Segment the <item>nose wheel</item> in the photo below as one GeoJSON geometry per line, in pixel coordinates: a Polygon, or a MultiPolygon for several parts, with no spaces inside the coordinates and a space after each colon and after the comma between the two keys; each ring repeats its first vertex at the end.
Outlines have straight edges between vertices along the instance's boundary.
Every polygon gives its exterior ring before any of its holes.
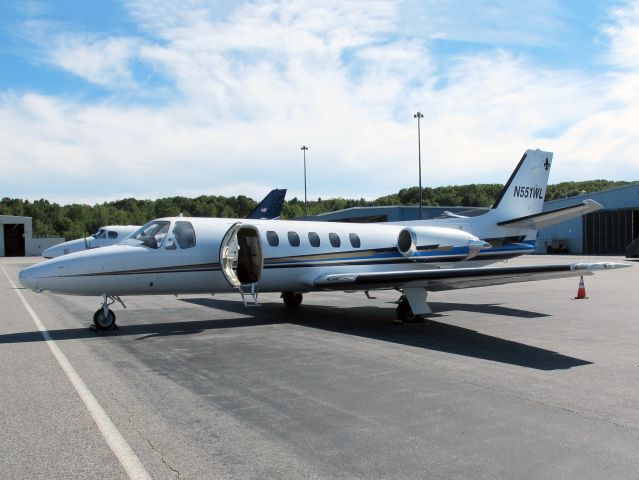
{"type": "Polygon", "coordinates": [[[111,330],[116,330],[119,328],[116,324],[116,314],[108,307],[117,301],[125,308],[127,307],[118,296],[111,296],[103,295],[102,307],[95,312],[93,316],[93,324],[91,327],[92,330],[100,331],[111,330]]]}
{"type": "Polygon", "coordinates": [[[103,307],[94,312],[93,319],[93,324],[96,330],[100,330],[100,331],[113,329],[114,330],[118,328],[116,324],[116,318],[115,314],[112,310],[108,310],[107,316],[105,316],[103,307]]]}

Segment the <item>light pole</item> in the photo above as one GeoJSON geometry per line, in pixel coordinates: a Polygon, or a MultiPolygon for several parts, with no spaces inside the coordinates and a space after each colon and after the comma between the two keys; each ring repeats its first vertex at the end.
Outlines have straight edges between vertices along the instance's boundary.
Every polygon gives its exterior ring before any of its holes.
{"type": "Polygon", "coordinates": [[[420,119],[424,117],[422,113],[418,112],[413,117],[417,119],[418,125],[418,148],[419,170],[419,219],[422,219],[422,188],[421,165],[421,144],[420,123],[420,119]]]}
{"type": "Polygon", "coordinates": [[[304,190],[305,194],[304,201],[304,208],[305,220],[307,220],[307,192],[306,171],[306,155],[305,155],[308,148],[307,146],[302,146],[301,149],[303,151],[304,161],[304,190]]]}

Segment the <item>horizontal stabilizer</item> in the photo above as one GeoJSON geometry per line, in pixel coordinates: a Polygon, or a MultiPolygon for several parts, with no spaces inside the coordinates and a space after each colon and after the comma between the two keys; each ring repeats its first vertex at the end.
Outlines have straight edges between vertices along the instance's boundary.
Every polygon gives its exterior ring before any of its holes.
{"type": "Polygon", "coordinates": [[[596,263],[579,263],[556,265],[524,266],[490,268],[492,267],[435,269],[405,271],[344,274],[331,274],[318,277],[312,282],[316,287],[332,290],[368,290],[378,288],[390,288],[423,287],[429,291],[439,291],[542,280],[570,277],[585,275],[591,275],[593,271],[630,267],[632,265],[621,263],[600,262],[596,263]]]}
{"type": "Polygon", "coordinates": [[[582,203],[562,208],[522,217],[510,220],[499,222],[498,225],[503,226],[537,230],[551,226],[582,215],[602,209],[602,205],[591,199],[586,199],[582,203]]]}

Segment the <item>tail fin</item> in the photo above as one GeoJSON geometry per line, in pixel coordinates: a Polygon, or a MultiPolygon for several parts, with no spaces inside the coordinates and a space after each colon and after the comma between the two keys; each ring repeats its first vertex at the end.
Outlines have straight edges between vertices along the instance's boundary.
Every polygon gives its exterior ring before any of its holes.
{"type": "Polygon", "coordinates": [[[501,192],[492,208],[495,220],[499,222],[537,214],[542,211],[553,154],[537,149],[526,151],[510,178],[501,192]]]}
{"type": "Polygon", "coordinates": [[[286,189],[274,189],[248,214],[247,219],[276,219],[280,216],[284,199],[287,191],[286,189]]]}

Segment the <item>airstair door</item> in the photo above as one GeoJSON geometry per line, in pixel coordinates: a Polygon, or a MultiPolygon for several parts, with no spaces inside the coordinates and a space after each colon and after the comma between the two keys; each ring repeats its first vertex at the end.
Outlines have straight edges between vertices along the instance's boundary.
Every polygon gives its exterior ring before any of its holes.
{"type": "Polygon", "coordinates": [[[257,304],[257,288],[263,269],[263,256],[259,232],[255,226],[238,222],[231,227],[225,235],[220,246],[220,260],[222,272],[229,284],[239,290],[245,304],[257,304]]]}

